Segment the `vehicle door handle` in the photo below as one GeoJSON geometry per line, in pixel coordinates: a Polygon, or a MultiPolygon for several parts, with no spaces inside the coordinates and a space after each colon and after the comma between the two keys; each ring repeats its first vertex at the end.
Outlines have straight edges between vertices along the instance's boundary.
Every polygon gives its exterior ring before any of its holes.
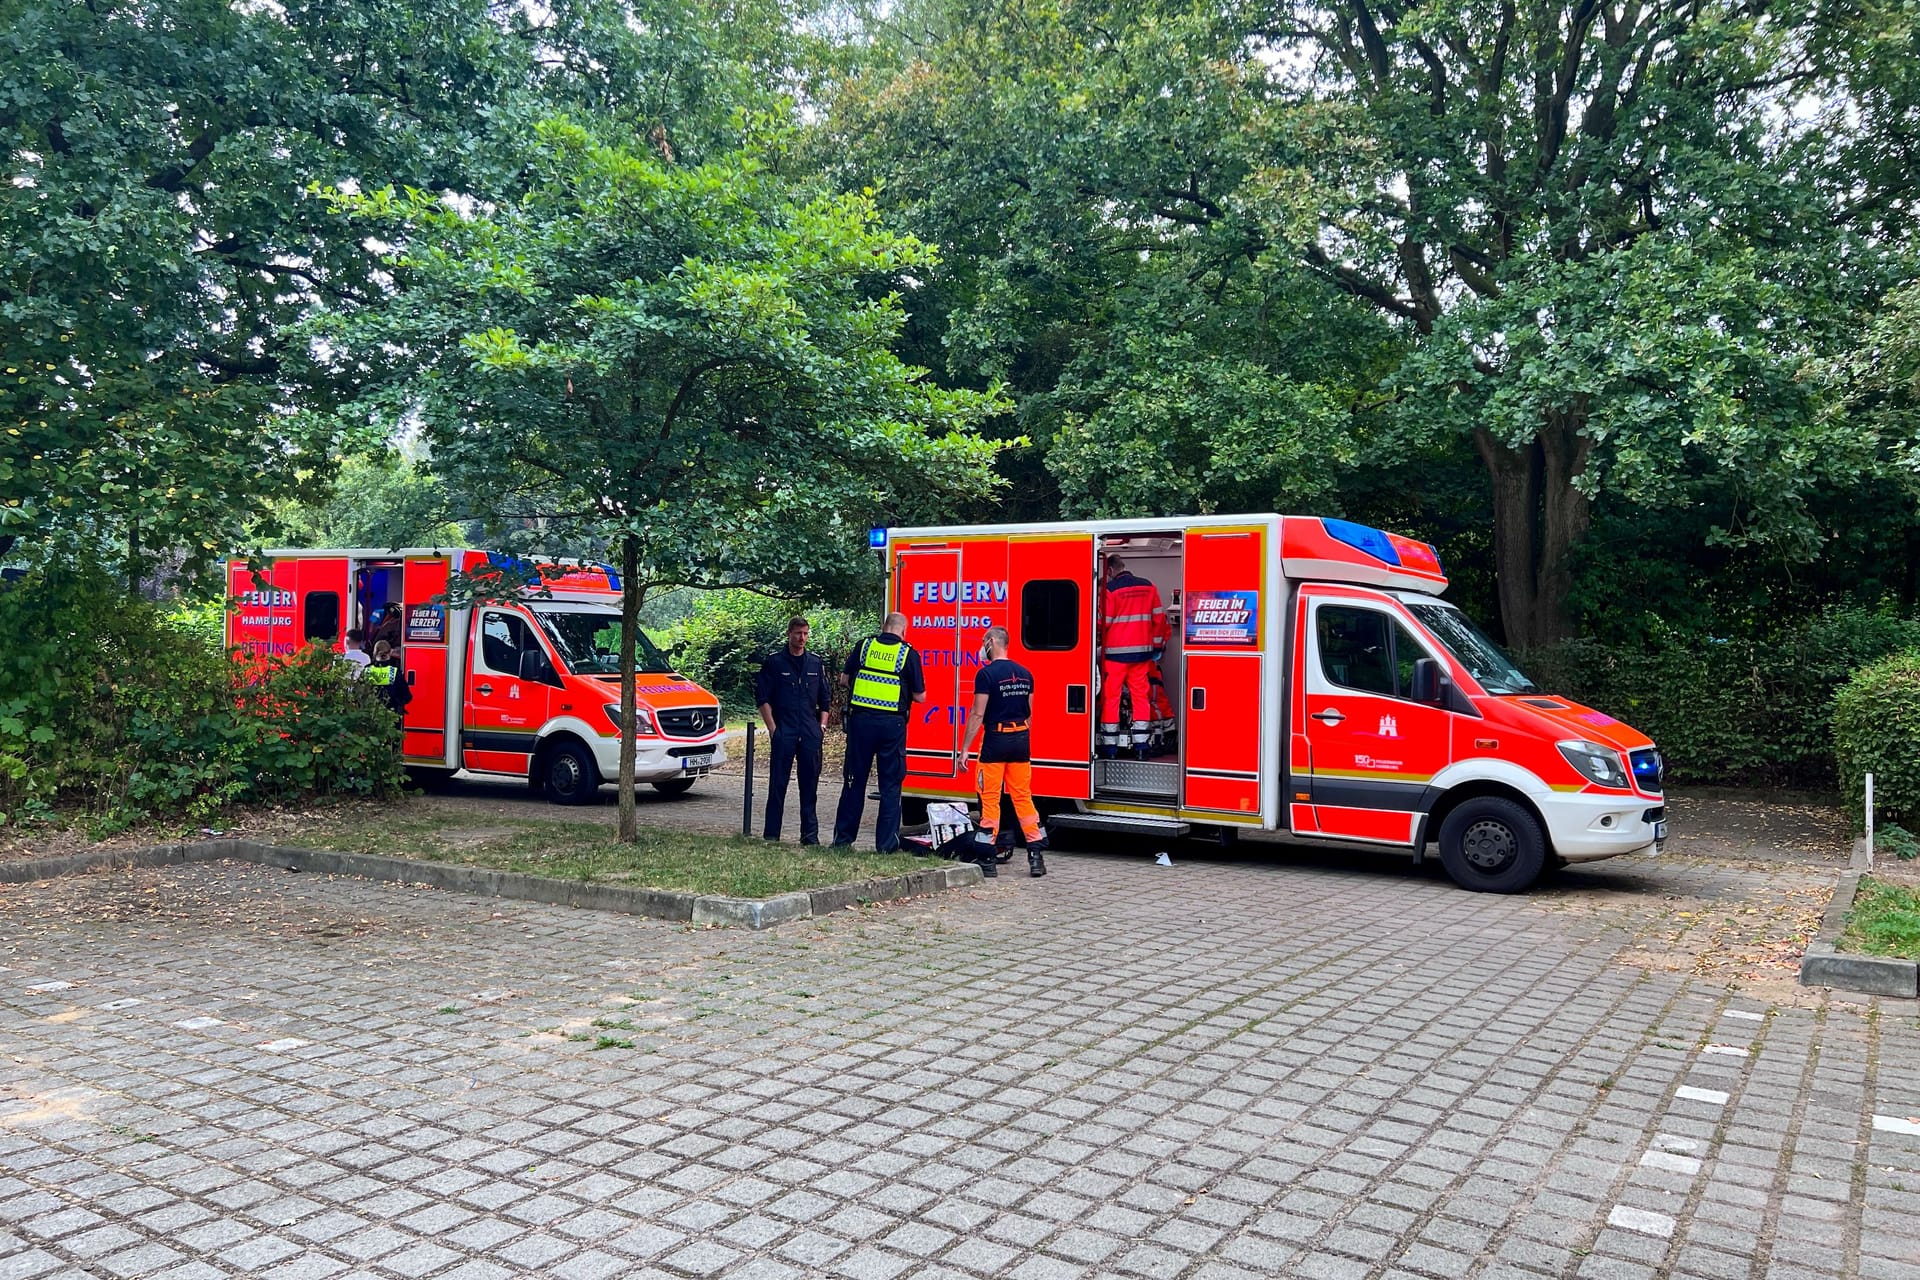
{"type": "Polygon", "coordinates": [[[487,683],[481,683],[476,686],[476,691],[482,695],[491,695],[492,691],[492,686],[487,683]]]}
{"type": "Polygon", "coordinates": [[[1336,725],[1344,721],[1346,717],[1336,708],[1330,708],[1321,712],[1313,713],[1311,718],[1330,725],[1336,725]]]}

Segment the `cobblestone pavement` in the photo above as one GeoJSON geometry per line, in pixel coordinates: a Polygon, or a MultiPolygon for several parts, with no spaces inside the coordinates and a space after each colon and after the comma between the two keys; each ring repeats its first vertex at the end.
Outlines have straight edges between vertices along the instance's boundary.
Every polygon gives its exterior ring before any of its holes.
{"type": "Polygon", "coordinates": [[[339,1277],[1081,1277],[1912,1277],[1920,1267],[1920,1007],[1819,997],[1648,960],[1679,914],[1728,913],[1826,881],[1800,868],[1668,860],[1582,869],[1536,897],[1471,896],[1419,871],[1297,858],[1175,862],[1058,856],[1054,875],[749,934],[226,865],[79,877],[0,891],[0,1277],[339,1277]]]}

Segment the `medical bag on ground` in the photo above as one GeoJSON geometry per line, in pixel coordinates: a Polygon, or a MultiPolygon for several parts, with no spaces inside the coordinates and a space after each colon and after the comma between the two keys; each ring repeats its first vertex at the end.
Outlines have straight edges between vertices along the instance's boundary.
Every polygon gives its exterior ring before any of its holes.
{"type": "Polygon", "coordinates": [[[929,805],[929,830],[926,836],[903,837],[903,843],[921,853],[928,853],[950,859],[960,859],[974,847],[975,827],[965,805],[937,802],[929,805]]]}

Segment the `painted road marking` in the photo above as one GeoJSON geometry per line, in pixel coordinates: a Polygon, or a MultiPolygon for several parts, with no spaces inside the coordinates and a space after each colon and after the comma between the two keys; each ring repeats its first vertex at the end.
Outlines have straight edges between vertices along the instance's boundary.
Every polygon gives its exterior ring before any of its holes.
{"type": "Polygon", "coordinates": [[[1876,1114],[1873,1118],[1873,1129],[1880,1131],[1920,1136],[1920,1118],[1909,1117],[1905,1118],[1880,1115],[1876,1114]]]}
{"type": "Polygon", "coordinates": [[[1644,1153],[1639,1162],[1641,1166],[1660,1169],[1690,1176],[1697,1174],[1701,1167],[1701,1161],[1696,1158],[1664,1151],[1649,1151],[1644,1153]]]}
{"type": "Polygon", "coordinates": [[[195,1030],[203,1029],[223,1024],[223,1020],[209,1016],[199,1016],[176,1022],[175,1026],[182,1029],[195,1030]]]}
{"type": "Polygon", "coordinates": [[[1698,1088],[1691,1086],[1680,1086],[1676,1091],[1677,1096],[1683,1099],[1705,1102],[1714,1105],[1724,1105],[1729,1099],[1729,1093],[1722,1091],[1698,1088]]]}
{"type": "Polygon", "coordinates": [[[288,1037],[260,1044],[256,1047],[264,1051],[276,1053],[283,1053],[310,1043],[303,1039],[288,1037]]]}
{"type": "Polygon", "coordinates": [[[1718,1044],[1707,1044],[1704,1049],[1704,1054],[1713,1055],[1743,1057],[1748,1056],[1749,1052],[1746,1048],[1737,1046],[1718,1044]]]}
{"type": "Polygon", "coordinates": [[[1762,1013],[1743,1010],[1729,1009],[1723,1012],[1726,1017],[1757,1022],[1763,1021],[1766,1016],[1762,1013]]]}

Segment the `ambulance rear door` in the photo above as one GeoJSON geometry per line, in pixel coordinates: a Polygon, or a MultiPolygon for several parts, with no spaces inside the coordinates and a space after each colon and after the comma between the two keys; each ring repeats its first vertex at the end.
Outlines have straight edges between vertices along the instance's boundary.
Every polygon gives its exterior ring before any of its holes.
{"type": "Polygon", "coordinates": [[[1015,534],[1008,542],[1010,656],[1034,674],[1031,732],[1034,794],[1066,799],[1088,799],[1092,793],[1092,739],[1096,709],[1092,704],[1095,627],[1094,550],[1092,533],[1015,534]]]}
{"type": "Polygon", "coordinates": [[[453,768],[458,766],[458,744],[449,731],[459,723],[460,680],[449,681],[451,641],[447,604],[444,600],[449,574],[449,560],[443,556],[413,556],[404,560],[402,598],[404,610],[402,644],[404,674],[412,695],[403,720],[403,757],[407,763],[453,768]]]}
{"type": "Polygon", "coordinates": [[[1270,801],[1278,755],[1278,674],[1269,651],[1277,648],[1278,617],[1272,597],[1279,588],[1271,525],[1263,522],[1244,525],[1199,525],[1186,531],[1181,618],[1185,671],[1182,746],[1182,814],[1202,818],[1229,816],[1247,825],[1273,826],[1270,801]]]}

